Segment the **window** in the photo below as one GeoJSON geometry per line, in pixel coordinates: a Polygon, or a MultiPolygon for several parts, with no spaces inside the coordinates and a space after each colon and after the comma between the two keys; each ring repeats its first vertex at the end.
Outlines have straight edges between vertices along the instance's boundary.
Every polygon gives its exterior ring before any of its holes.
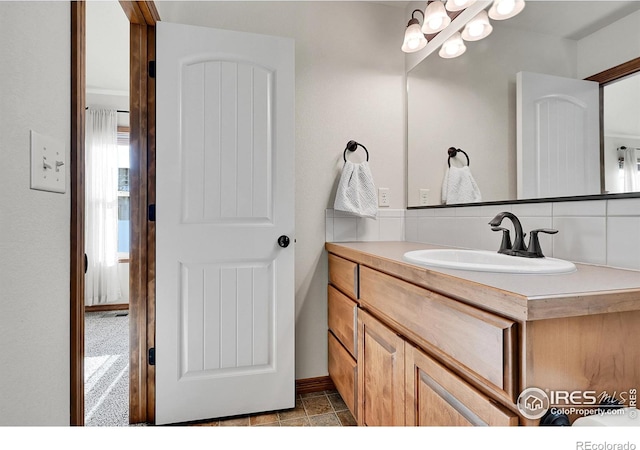
{"type": "Polygon", "coordinates": [[[128,257],[130,246],[130,165],[129,128],[122,127],[118,127],[118,252],[121,257],[128,257]]]}

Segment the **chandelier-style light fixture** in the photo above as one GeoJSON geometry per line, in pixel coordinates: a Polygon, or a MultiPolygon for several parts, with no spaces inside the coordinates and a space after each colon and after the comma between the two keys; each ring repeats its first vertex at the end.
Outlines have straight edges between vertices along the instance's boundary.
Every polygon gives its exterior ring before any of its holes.
{"type": "MultiPolygon", "coordinates": [[[[428,1],[424,13],[420,10],[414,10],[411,19],[408,23],[401,51],[408,53],[416,52],[425,48],[428,42],[426,36],[439,33],[447,28],[451,23],[453,17],[474,4],[478,0],[446,0],[446,6],[443,0],[428,1]],[[416,11],[423,14],[423,22],[421,27],[418,19],[414,18],[416,11]]],[[[494,30],[489,19],[498,20],[503,20],[513,17],[522,11],[525,6],[525,0],[493,0],[488,11],[484,8],[470,20],[465,25],[461,32],[457,31],[446,40],[439,51],[439,55],[444,58],[453,58],[464,53],[466,49],[464,41],[478,41],[488,36],[494,30]]]]}

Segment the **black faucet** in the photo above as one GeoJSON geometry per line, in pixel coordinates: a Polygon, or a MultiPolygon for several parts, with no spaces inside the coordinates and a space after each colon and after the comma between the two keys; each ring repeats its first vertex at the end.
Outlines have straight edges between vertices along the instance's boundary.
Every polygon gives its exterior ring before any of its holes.
{"type": "Polygon", "coordinates": [[[538,233],[556,234],[559,230],[543,228],[530,231],[529,245],[525,248],[524,243],[525,234],[523,232],[522,226],[517,216],[509,212],[501,212],[492,219],[489,223],[493,231],[503,231],[503,237],[500,248],[497,253],[523,257],[538,258],[544,257],[541,248],[538,237],[538,233]],[[500,227],[502,222],[505,217],[511,220],[514,226],[515,232],[515,237],[512,245],[508,229],[500,227]]]}
{"type": "Polygon", "coordinates": [[[503,239],[501,247],[498,252],[501,253],[517,256],[517,253],[524,251],[524,236],[521,224],[518,218],[513,214],[509,212],[501,212],[492,219],[489,223],[491,226],[493,231],[503,231],[503,239]],[[505,217],[512,221],[515,231],[515,235],[513,245],[509,246],[510,241],[509,230],[499,227],[505,217]]]}

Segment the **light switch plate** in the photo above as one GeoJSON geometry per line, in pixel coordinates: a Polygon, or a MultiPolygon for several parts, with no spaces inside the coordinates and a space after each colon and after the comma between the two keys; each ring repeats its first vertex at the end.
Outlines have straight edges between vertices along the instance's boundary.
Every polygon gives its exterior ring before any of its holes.
{"type": "Polygon", "coordinates": [[[66,154],[64,142],[51,137],[42,135],[31,130],[30,140],[31,144],[31,189],[61,193],[65,193],[66,189],[66,154]]]}

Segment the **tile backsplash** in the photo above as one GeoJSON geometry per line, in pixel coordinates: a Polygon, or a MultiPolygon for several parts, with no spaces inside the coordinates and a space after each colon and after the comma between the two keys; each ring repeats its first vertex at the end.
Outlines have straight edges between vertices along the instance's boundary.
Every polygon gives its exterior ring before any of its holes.
{"type": "MultiPolygon", "coordinates": [[[[378,220],[358,218],[331,210],[326,211],[326,240],[335,242],[348,241],[402,240],[465,248],[498,250],[502,234],[492,231],[488,223],[495,215],[503,211],[510,211],[518,217],[528,238],[530,230],[541,228],[551,228],[559,230],[556,235],[538,234],[544,255],[577,262],[640,270],[640,198],[626,199],[594,200],[567,202],[528,203],[403,210],[380,210],[378,220]]],[[[512,230],[511,222],[505,218],[502,225],[512,230]]]]}
{"type": "Polygon", "coordinates": [[[405,229],[405,210],[397,209],[386,209],[378,211],[378,219],[373,219],[357,217],[343,212],[327,208],[325,218],[326,227],[325,236],[325,241],[330,242],[365,241],[403,241],[405,229]]]}

